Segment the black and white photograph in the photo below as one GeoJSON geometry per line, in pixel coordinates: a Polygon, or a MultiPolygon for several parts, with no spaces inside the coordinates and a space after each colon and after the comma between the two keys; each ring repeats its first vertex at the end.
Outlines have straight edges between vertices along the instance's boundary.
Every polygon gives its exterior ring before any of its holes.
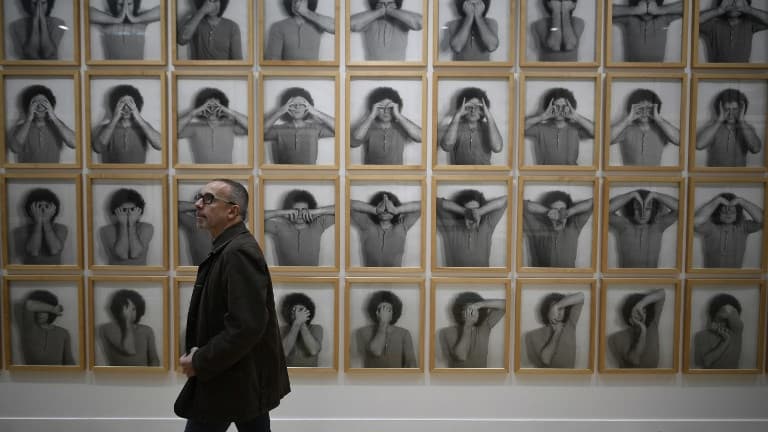
{"type": "Polygon", "coordinates": [[[683,180],[678,177],[658,177],[651,179],[636,177],[607,177],[604,182],[602,229],[602,271],[606,273],[621,273],[642,271],[644,275],[656,273],[677,273],[681,270],[682,255],[683,215],[685,211],[685,201],[680,202],[683,195],[683,180]]]}
{"type": "Polygon", "coordinates": [[[0,120],[5,139],[0,141],[1,157],[7,167],[20,168],[77,168],[81,167],[80,125],[81,121],[80,100],[80,75],[78,71],[69,72],[55,71],[15,71],[3,70],[0,92],[2,102],[0,120]]]}
{"type": "Polygon", "coordinates": [[[693,66],[709,67],[765,68],[768,63],[768,51],[764,50],[768,40],[768,5],[764,1],[740,0],[699,0],[694,11],[693,49],[694,49],[693,66]]]}
{"type": "Polygon", "coordinates": [[[87,155],[88,166],[95,168],[163,168],[167,166],[166,129],[166,81],[164,72],[151,74],[144,71],[133,73],[118,71],[88,71],[86,75],[86,100],[90,102],[86,110],[86,125],[88,140],[87,144],[89,151],[87,155]]]}
{"type": "Polygon", "coordinates": [[[514,60],[514,47],[513,36],[516,23],[513,18],[515,14],[515,2],[484,0],[434,0],[433,5],[433,61],[436,66],[511,66],[514,60]]]}
{"type": "Polygon", "coordinates": [[[688,15],[691,2],[680,0],[606,0],[607,8],[606,64],[611,66],[632,67],[683,67],[687,65],[688,31],[688,15]]]}
{"type": "Polygon", "coordinates": [[[599,373],[676,373],[679,369],[679,358],[680,292],[680,281],[673,279],[603,279],[601,290],[599,373]]]}
{"type": "Polygon", "coordinates": [[[765,171],[768,157],[765,147],[768,130],[768,79],[763,75],[746,75],[698,74],[693,77],[692,93],[691,136],[691,144],[689,152],[689,163],[691,171],[765,171]]]}
{"type": "Polygon", "coordinates": [[[536,374],[557,373],[590,374],[594,371],[594,336],[595,281],[588,279],[518,279],[515,301],[515,372],[536,374]]]}
{"type": "Polygon", "coordinates": [[[259,127],[259,160],[264,168],[295,168],[304,170],[314,168],[334,168],[338,167],[340,138],[339,123],[339,73],[313,72],[294,73],[276,72],[262,72],[259,76],[259,102],[264,124],[259,127]]]}
{"type": "Polygon", "coordinates": [[[433,167],[437,169],[466,169],[468,164],[473,169],[493,169],[508,170],[511,165],[513,150],[510,139],[513,127],[510,106],[512,99],[512,74],[490,72],[469,74],[463,73],[439,72],[434,75],[433,90],[433,129],[436,133],[433,157],[433,167]]]}
{"type": "Polygon", "coordinates": [[[663,74],[646,72],[642,74],[609,73],[606,80],[607,102],[604,143],[604,165],[606,170],[659,170],[678,171],[682,169],[685,141],[686,126],[685,121],[685,101],[687,94],[687,80],[683,74],[663,74]]]}
{"type": "Polygon", "coordinates": [[[165,65],[167,61],[166,44],[166,0],[82,0],[85,19],[86,63],[93,65],[165,65]]]}
{"type": "Polygon", "coordinates": [[[425,218],[426,204],[425,200],[426,188],[423,176],[347,176],[347,207],[349,211],[346,238],[346,248],[347,254],[346,267],[348,271],[384,271],[388,273],[396,271],[423,271],[425,259],[425,218]]]}
{"type": "Polygon", "coordinates": [[[571,72],[565,78],[559,73],[530,73],[522,75],[520,87],[520,128],[518,163],[522,170],[551,169],[554,165],[560,170],[595,170],[598,164],[599,138],[600,122],[600,109],[596,106],[600,100],[600,88],[597,75],[590,73],[571,72]]]}
{"type": "Polygon", "coordinates": [[[5,0],[1,6],[3,44],[2,45],[2,63],[9,65],[31,65],[74,66],[80,64],[80,56],[79,25],[80,21],[78,0],[5,0]]]}
{"type": "Polygon", "coordinates": [[[755,273],[765,269],[765,223],[766,185],[765,181],[740,178],[700,178],[689,179],[688,240],[688,272],[733,272],[737,273],[750,272],[755,273]]]}
{"type": "Polygon", "coordinates": [[[3,280],[3,295],[5,302],[4,319],[5,363],[10,370],[34,370],[57,371],[65,369],[83,370],[85,358],[83,284],[80,276],[29,276],[11,275],[3,280]]]}
{"type": "Polygon", "coordinates": [[[489,175],[479,182],[477,177],[459,176],[433,177],[432,191],[433,195],[432,240],[432,269],[440,271],[451,270],[506,271],[510,268],[511,216],[511,186],[509,177],[489,175]]]}
{"type": "Polygon", "coordinates": [[[253,164],[253,134],[251,123],[253,116],[253,79],[251,73],[231,72],[218,72],[214,74],[194,71],[173,72],[174,107],[172,120],[174,131],[173,161],[176,168],[217,168],[221,169],[234,168],[251,168],[253,164]]]}
{"type": "Polygon", "coordinates": [[[168,326],[168,279],[164,276],[127,276],[115,277],[93,276],[88,278],[89,300],[90,368],[94,370],[124,367],[161,371],[168,370],[169,365],[168,326]]]}
{"type": "Polygon", "coordinates": [[[337,16],[340,0],[280,0],[259,2],[260,65],[338,65],[339,59],[340,23],[337,16]]]}
{"type": "Polygon", "coordinates": [[[603,0],[590,1],[566,0],[521,0],[521,26],[520,49],[521,64],[525,66],[575,66],[594,67],[599,65],[602,39],[602,14],[605,6],[603,0]]]}
{"type": "Polygon", "coordinates": [[[174,310],[173,323],[173,345],[174,349],[170,354],[170,359],[176,359],[173,368],[180,372],[181,368],[178,358],[186,353],[186,329],[189,307],[194,289],[195,276],[180,276],[173,279],[173,312],[174,310]]]}
{"type": "Polygon", "coordinates": [[[346,278],[346,322],[345,336],[346,340],[345,371],[351,372],[374,369],[382,371],[407,372],[423,372],[424,290],[424,280],[419,278],[392,278],[386,279],[346,278]]]}
{"type": "Polygon", "coordinates": [[[253,8],[254,2],[221,0],[170,0],[172,4],[171,28],[173,53],[173,64],[178,65],[213,65],[222,66],[253,65],[253,30],[255,26],[253,8]]]}
{"type": "Polygon", "coordinates": [[[596,267],[597,217],[595,213],[595,200],[598,195],[596,180],[591,177],[577,177],[521,177],[518,181],[520,198],[518,202],[517,263],[517,271],[540,272],[561,271],[591,273],[596,267]]]}
{"type": "Polygon", "coordinates": [[[764,350],[765,318],[765,282],[761,280],[731,279],[688,280],[686,294],[683,372],[689,373],[709,374],[746,373],[760,374],[762,370],[764,350]]]}
{"type": "Polygon", "coordinates": [[[4,267],[11,270],[18,269],[78,270],[83,268],[82,224],[81,209],[82,200],[80,175],[76,174],[49,174],[43,177],[27,174],[9,173],[0,178],[0,194],[4,197],[0,217],[4,241],[3,246],[4,267]]]}
{"type": "MultiPolygon", "coordinates": [[[[172,229],[174,236],[174,267],[177,272],[196,272],[198,267],[209,254],[212,248],[213,239],[208,231],[197,227],[196,215],[198,208],[198,200],[205,200],[200,194],[201,189],[210,181],[219,178],[216,174],[203,176],[179,174],[173,178],[173,191],[174,215],[172,229]]],[[[230,175],[229,178],[243,185],[251,197],[255,196],[253,189],[253,177],[248,175],[230,175]]],[[[250,230],[254,230],[254,217],[250,208],[245,211],[241,210],[241,214],[250,230]]]]}
{"type": "Polygon", "coordinates": [[[511,301],[510,280],[490,278],[481,280],[465,278],[433,278],[431,288],[431,327],[432,331],[430,368],[431,372],[456,372],[463,373],[475,370],[505,372],[509,370],[510,310],[511,301]]]}
{"type": "Polygon", "coordinates": [[[259,194],[260,202],[258,208],[263,210],[263,219],[261,241],[267,263],[275,272],[280,270],[336,271],[339,267],[339,232],[338,223],[340,215],[336,212],[340,207],[338,177],[334,175],[321,175],[296,177],[264,174],[260,176],[259,194]]]}
{"type": "Polygon", "coordinates": [[[348,133],[347,168],[368,170],[375,169],[423,169],[426,163],[427,82],[424,72],[388,72],[347,72],[346,93],[347,97],[346,128],[348,133]]]}
{"type": "Polygon", "coordinates": [[[91,174],[87,176],[87,189],[88,195],[87,208],[92,209],[88,214],[88,260],[90,269],[123,271],[134,270],[166,270],[168,265],[167,216],[167,175],[138,174],[121,176],[108,176],[91,174]]]}
{"type": "Polygon", "coordinates": [[[278,322],[287,365],[291,372],[309,372],[336,371],[338,367],[338,348],[339,344],[338,325],[338,279],[318,277],[278,277],[273,278],[278,322]]]}
{"type": "Polygon", "coordinates": [[[406,3],[402,0],[346,0],[347,21],[346,46],[346,65],[407,65],[411,66],[426,65],[427,49],[427,24],[428,0],[410,0],[406,3]]]}

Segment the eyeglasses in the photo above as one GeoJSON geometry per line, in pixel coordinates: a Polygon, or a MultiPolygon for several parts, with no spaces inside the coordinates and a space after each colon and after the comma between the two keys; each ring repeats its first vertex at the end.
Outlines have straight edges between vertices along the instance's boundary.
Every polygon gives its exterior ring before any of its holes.
{"type": "Polygon", "coordinates": [[[237,205],[237,203],[229,200],[218,197],[211,193],[201,193],[197,192],[193,198],[195,203],[202,199],[203,205],[208,205],[212,204],[214,200],[218,200],[232,205],[237,205]]]}

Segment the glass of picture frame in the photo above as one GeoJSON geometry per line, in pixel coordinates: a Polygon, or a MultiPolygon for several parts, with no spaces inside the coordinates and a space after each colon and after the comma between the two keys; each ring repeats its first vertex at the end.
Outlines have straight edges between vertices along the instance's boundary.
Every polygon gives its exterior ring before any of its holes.
{"type": "Polygon", "coordinates": [[[3,40],[0,46],[0,58],[2,64],[14,66],[19,65],[50,66],[76,66],[80,64],[79,0],[62,1],[49,4],[48,10],[36,11],[32,3],[16,0],[7,0],[0,8],[0,34],[3,40]],[[37,42],[30,41],[31,25],[36,15],[40,15],[41,20],[45,21],[48,35],[42,35],[37,42]]]}
{"type": "Polygon", "coordinates": [[[598,369],[600,373],[615,374],[673,374],[679,371],[679,343],[681,304],[680,279],[602,279],[600,302],[599,356],[598,369]]]}
{"type": "Polygon", "coordinates": [[[171,353],[174,363],[173,369],[182,374],[182,369],[179,360],[182,355],[186,354],[186,330],[189,308],[194,288],[195,276],[178,276],[173,279],[173,291],[172,295],[173,307],[173,346],[174,348],[171,353]]]}
{"type": "Polygon", "coordinates": [[[215,5],[204,3],[200,9],[196,9],[194,2],[185,0],[171,0],[171,40],[173,64],[179,66],[253,66],[254,15],[253,10],[254,2],[247,1],[243,2],[236,1],[223,4],[224,10],[217,1],[215,5]],[[220,18],[214,24],[211,19],[216,17],[220,18]]]}
{"type": "Polygon", "coordinates": [[[339,20],[339,0],[312,2],[307,4],[307,10],[303,11],[286,10],[288,3],[281,1],[259,2],[259,33],[261,42],[259,48],[259,63],[264,66],[337,66],[339,62],[340,25],[339,20]],[[311,24],[305,26],[306,21],[311,24]]]}
{"type": "Polygon", "coordinates": [[[746,12],[738,10],[739,6],[735,3],[727,5],[721,0],[699,0],[694,3],[693,16],[693,67],[715,68],[764,69],[768,64],[768,52],[764,49],[768,41],[765,16],[768,12],[762,1],[748,7],[746,12]]]}
{"type": "Polygon", "coordinates": [[[133,4],[133,10],[124,10],[124,6],[106,0],[84,0],[85,56],[87,65],[136,65],[159,66],[167,64],[167,48],[166,37],[167,33],[166,0],[147,0],[133,4]]]}
{"type": "Polygon", "coordinates": [[[385,7],[380,7],[370,0],[346,0],[346,66],[426,66],[427,52],[428,0],[412,0],[408,2],[387,1],[385,7]]]}
{"type": "Polygon", "coordinates": [[[416,277],[392,278],[356,278],[347,277],[345,281],[345,372],[350,373],[370,372],[387,373],[422,373],[424,352],[424,279],[416,277]],[[385,337],[379,337],[375,329],[385,325],[388,330],[385,337]]]}
{"type": "Polygon", "coordinates": [[[758,279],[689,279],[686,285],[684,339],[683,372],[690,374],[758,374],[762,372],[764,349],[765,321],[765,281],[758,279]]]}
{"type": "Polygon", "coordinates": [[[457,8],[457,2],[453,0],[434,0],[433,5],[433,29],[432,42],[433,62],[435,66],[474,66],[487,67],[491,66],[510,67],[514,64],[515,42],[515,2],[511,1],[482,2],[489,8],[481,12],[483,29],[482,33],[475,14],[468,14],[462,9],[457,8]],[[467,33],[460,32],[462,24],[471,20],[471,31],[467,33]]]}

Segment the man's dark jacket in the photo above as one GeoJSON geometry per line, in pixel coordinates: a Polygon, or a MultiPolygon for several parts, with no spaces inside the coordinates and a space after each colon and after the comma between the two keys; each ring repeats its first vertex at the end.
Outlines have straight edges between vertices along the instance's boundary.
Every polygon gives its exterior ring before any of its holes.
{"type": "Polygon", "coordinates": [[[289,380],[277,321],[272,283],[263,254],[257,242],[243,223],[228,228],[215,239],[211,253],[199,266],[187,320],[186,347],[187,353],[193,347],[199,347],[193,357],[193,365],[197,376],[188,379],[174,406],[175,413],[181,417],[207,421],[220,420],[239,421],[248,420],[265,413],[279,405],[280,399],[290,391],[289,380]]]}

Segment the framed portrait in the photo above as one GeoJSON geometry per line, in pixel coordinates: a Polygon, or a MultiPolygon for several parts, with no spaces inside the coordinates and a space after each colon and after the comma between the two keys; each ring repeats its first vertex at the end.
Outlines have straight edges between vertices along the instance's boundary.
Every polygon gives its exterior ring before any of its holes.
{"type": "Polygon", "coordinates": [[[246,1],[218,2],[206,2],[202,0],[170,0],[172,7],[171,20],[171,40],[173,64],[181,66],[199,65],[214,66],[253,66],[253,38],[254,20],[253,2],[246,1]]]}
{"type": "Polygon", "coordinates": [[[657,2],[649,2],[633,0],[606,0],[606,65],[610,67],[631,67],[682,68],[687,67],[688,51],[688,29],[690,2],[681,0],[672,0],[657,2]]]}
{"type": "Polygon", "coordinates": [[[372,372],[419,373],[423,372],[424,340],[424,280],[420,278],[349,278],[345,278],[345,373],[372,372]],[[378,331],[386,328],[386,332],[378,331]]]}
{"type": "Polygon", "coordinates": [[[81,133],[80,75],[78,71],[22,70],[4,70],[0,75],[2,82],[0,86],[0,111],[0,131],[6,139],[0,140],[0,160],[7,168],[80,168],[82,163],[80,139],[81,133]]]}
{"type": "Polygon", "coordinates": [[[423,170],[426,165],[427,82],[425,72],[385,71],[383,72],[347,72],[346,85],[346,129],[347,133],[346,166],[348,170],[399,169],[423,170]]]}
{"type": "Polygon", "coordinates": [[[766,182],[762,179],[752,179],[740,177],[694,177],[689,179],[688,204],[687,262],[686,271],[690,273],[760,273],[766,270],[765,220],[766,216],[766,182]]]}
{"type": "Polygon", "coordinates": [[[435,66],[478,66],[487,67],[492,66],[509,67],[513,66],[515,55],[515,1],[484,1],[482,6],[471,3],[454,0],[433,0],[433,31],[432,42],[433,62],[435,66]],[[465,30],[469,26],[470,31],[465,30]]]}
{"type": "Polygon", "coordinates": [[[339,62],[340,25],[339,20],[339,0],[330,0],[307,2],[303,6],[287,0],[259,2],[259,28],[260,34],[259,61],[262,66],[337,66],[339,62]]]}
{"type": "Polygon", "coordinates": [[[194,169],[216,169],[253,168],[253,128],[252,121],[254,113],[253,92],[253,77],[250,72],[224,71],[174,71],[173,76],[173,108],[172,112],[173,136],[173,163],[175,168],[194,169]]]}
{"type": "Polygon", "coordinates": [[[768,43],[768,8],[764,2],[756,2],[753,6],[751,0],[747,5],[719,0],[696,0],[694,4],[693,21],[693,67],[724,68],[765,68],[768,64],[768,52],[764,49],[768,43]]]}
{"type": "Polygon", "coordinates": [[[407,2],[392,0],[346,0],[346,65],[353,66],[426,66],[427,60],[428,0],[411,0],[407,2]]]}
{"type": "Polygon", "coordinates": [[[586,72],[528,72],[521,74],[520,91],[518,164],[521,171],[555,170],[560,171],[595,171],[598,165],[599,145],[599,135],[601,115],[601,89],[600,78],[598,74],[586,72]]]}
{"type": "Polygon", "coordinates": [[[432,176],[432,245],[432,272],[488,272],[505,273],[509,271],[511,258],[511,213],[512,179],[506,175],[487,174],[480,179],[478,176],[432,176]]]}
{"type": "Polygon", "coordinates": [[[88,280],[90,369],[97,371],[112,370],[128,370],[152,372],[166,372],[169,368],[168,278],[164,276],[90,276],[88,280]]]}
{"type": "Polygon", "coordinates": [[[603,166],[606,171],[673,171],[680,172],[683,166],[686,128],[686,105],[683,101],[687,100],[687,79],[684,73],[653,73],[645,72],[641,74],[631,73],[608,73],[606,80],[606,106],[603,161],[603,166]]]}
{"type": "Polygon", "coordinates": [[[167,64],[166,21],[166,0],[145,0],[141,2],[134,2],[132,8],[112,0],[83,0],[84,21],[86,49],[86,65],[144,65],[148,66],[163,65],[167,64]]]}
{"type": "Polygon", "coordinates": [[[430,372],[466,373],[489,372],[505,373],[509,371],[509,352],[511,301],[510,278],[432,278],[431,283],[431,305],[430,314],[431,318],[430,359],[430,372]]]}
{"type": "Polygon", "coordinates": [[[696,172],[765,172],[768,165],[768,153],[765,148],[768,134],[768,76],[744,74],[734,75],[694,73],[692,80],[690,148],[689,153],[689,170],[696,172]]]}
{"type": "Polygon", "coordinates": [[[194,288],[195,276],[179,276],[174,278],[172,296],[174,316],[173,330],[174,338],[173,345],[175,350],[170,354],[172,359],[174,359],[174,369],[181,374],[181,366],[178,359],[187,352],[186,347],[186,330],[189,308],[194,288]]]}
{"type": "Polygon", "coordinates": [[[594,332],[596,293],[595,288],[596,282],[591,279],[517,279],[515,299],[515,354],[514,369],[517,374],[591,374],[594,370],[594,332]]]}
{"type": "Polygon", "coordinates": [[[340,203],[338,176],[330,174],[306,175],[298,176],[294,175],[265,173],[259,177],[259,207],[263,212],[259,218],[263,222],[259,234],[267,263],[273,273],[289,271],[294,272],[337,272],[339,268],[339,226],[340,216],[338,212],[340,203]]]}
{"type": "Polygon", "coordinates": [[[604,0],[581,2],[574,1],[569,3],[534,0],[521,0],[520,62],[522,66],[569,67],[589,67],[594,68],[600,65],[604,0]]]}
{"type": "Polygon", "coordinates": [[[622,374],[670,374],[677,373],[679,365],[679,340],[681,301],[680,281],[676,279],[602,279],[600,306],[600,328],[599,333],[600,343],[598,367],[599,373],[622,374]]]}
{"type": "Polygon", "coordinates": [[[397,272],[423,272],[425,266],[426,246],[425,242],[426,232],[426,186],[424,177],[415,175],[382,176],[348,175],[346,179],[346,206],[349,210],[346,237],[346,271],[390,273],[397,272]]]}
{"type": "Polygon", "coordinates": [[[8,173],[0,178],[0,194],[3,198],[0,218],[2,228],[4,267],[9,271],[20,270],[78,270],[83,268],[82,221],[82,210],[81,178],[80,174],[53,174],[39,175],[23,173],[8,173]]]}
{"type": "Polygon", "coordinates": [[[163,71],[87,71],[85,88],[88,105],[85,110],[87,135],[87,163],[89,168],[134,169],[167,168],[167,162],[166,77],[163,71]]]}
{"type": "Polygon", "coordinates": [[[164,270],[168,269],[168,246],[167,231],[168,209],[167,176],[163,174],[128,174],[122,175],[88,174],[87,179],[87,208],[91,209],[88,214],[88,264],[90,270],[133,271],[164,270]]]}
{"type": "Polygon", "coordinates": [[[339,164],[340,133],[338,129],[340,108],[339,93],[339,74],[335,72],[307,71],[298,73],[265,71],[259,75],[258,101],[260,114],[258,118],[263,119],[259,129],[259,160],[262,168],[294,169],[337,169],[339,164]]]}
{"type": "Polygon", "coordinates": [[[476,72],[472,74],[457,72],[436,72],[433,77],[433,106],[432,119],[433,141],[433,169],[458,170],[498,170],[509,171],[514,153],[512,141],[514,125],[512,113],[514,80],[513,75],[503,72],[476,72]]]}
{"type": "Polygon", "coordinates": [[[67,66],[75,66],[80,65],[79,0],[52,2],[38,5],[32,1],[22,0],[6,0],[0,8],[0,23],[3,42],[0,46],[0,57],[4,65],[67,66]]]}
{"type": "Polygon", "coordinates": [[[688,279],[686,288],[684,330],[684,341],[683,372],[693,374],[758,374],[762,372],[764,349],[765,321],[765,282],[760,279],[710,279],[692,280],[688,279]]]}
{"type": "Polygon", "coordinates": [[[339,279],[330,277],[294,277],[276,276],[273,280],[276,306],[278,314],[278,321],[288,368],[291,373],[322,373],[338,371],[339,324],[339,298],[338,293],[339,279]]]}
{"type": "Polygon", "coordinates": [[[644,276],[655,274],[678,274],[682,268],[682,260],[685,202],[683,178],[677,177],[640,177],[610,176],[605,178],[603,185],[602,219],[601,268],[602,272],[608,274],[624,274],[635,273],[644,276]]]}
{"type": "Polygon", "coordinates": [[[517,240],[516,262],[518,272],[544,273],[558,272],[592,274],[596,269],[597,221],[595,214],[595,201],[598,196],[598,181],[595,177],[581,176],[562,177],[546,176],[521,176],[518,181],[519,198],[517,208],[517,240]]]}
{"type": "MultiPolygon", "coordinates": [[[[220,178],[218,174],[196,175],[177,174],[173,178],[173,192],[172,201],[173,205],[172,230],[174,234],[173,246],[174,250],[174,269],[178,272],[196,272],[198,266],[208,255],[212,248],[212,237],[208,231],[198,228],[196,224],[196,215],[195,196],[208,182],[220,178]]],[[[254,207],[255,194],[252,175],[230,175],[226,177],[243,185],[248,192],[250,205],[245,215],[245,221],[250,231],[254,232],[254,221],[257,217],[252,211],[254,207]]]]}
{"type": "Polygon", "coordinates": [[[47,276],[33,275],[7,275],[3,280],[4,309],[3,314],[4,321],[5,363],[10,370],[60,371],[65,370],[83,370],[85,366],[84,311],[83,283],[81,276],[51,275],[47,276]]]}

